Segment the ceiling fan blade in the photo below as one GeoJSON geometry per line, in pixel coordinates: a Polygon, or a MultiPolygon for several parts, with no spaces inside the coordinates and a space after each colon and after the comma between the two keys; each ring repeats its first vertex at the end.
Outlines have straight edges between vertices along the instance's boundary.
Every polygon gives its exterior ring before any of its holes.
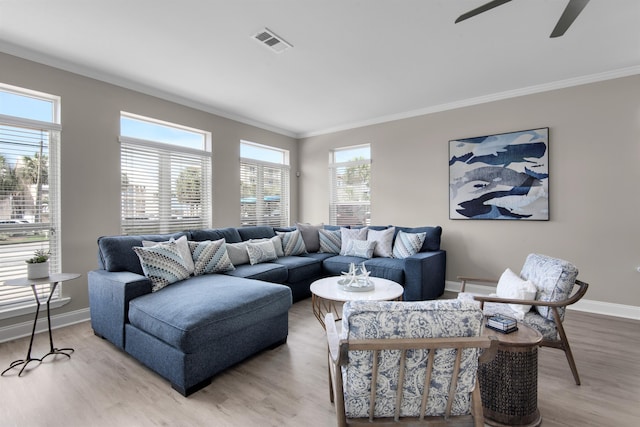
{"type": "Polygon", "coordinates": [[[461,15],[456,19],[455,24],[460,22],[487,11],[511,1],[512,0],[493,0],[479,7],[461,15]]]}
{"type": "Polygon", "coordinates": [[[579,14],[580,14],[584,7],[588,4],[589,0],[570,0],[552,32],[550,36],[552,38],[559,37],[563,35],[572,24],[579,14]]]}

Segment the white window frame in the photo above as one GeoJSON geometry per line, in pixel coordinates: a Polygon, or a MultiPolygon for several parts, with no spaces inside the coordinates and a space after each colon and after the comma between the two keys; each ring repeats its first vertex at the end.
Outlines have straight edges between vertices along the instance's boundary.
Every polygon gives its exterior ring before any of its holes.
{"type": "Polygon", "coordinates": [[[240,157],[241,196],[240,205],[241,214],[240,223],[244,226],[264,225],[278,227],[284,227],[289,226],[290,216],[290,175],[289,154],[288,150],[243,140],[241,140],[241,153],[243,148],[255,148],[259,152],[270,152],[276,157],[280,157],[282,161],[268,161],[251,157],[240,157]],[[266,188],[269,170],[273,174],[279,174],[279,195],[267,194],[266,188]],[[244,186],[248,181],[255,181],[256,190],[255,194],[247,194],[244,186]],[[269,196],[279,196],[279,201],[275,203],[269,200],[269,196]],[[248,173],[247,169],[255,170],[255,174],[248,173]]]}
{"type": "MultiPolygon", "coordinates": [[[[50,103],[52,107],[50,121],[37,120],[19,116],[0,114],[0,125],[20,130],[37,137],[39,132],[41,138],[45,138],[48,143],[48,195],[47,212],[50,220],[45,223],[21,223],[13,225],[2,224],[0,232],[7,231],[31,234],[39,231],[48,233],[48,240],[4,246],[0,250],[0,280],[4,281],[26,276],[27,269],[25,260],[32,257],[35,250],[48,249],[51,254],[49,261],[49,272],[56,273],[61,272],[62,258],[59,232],[60,228],[60,151],[61,131],[60,108],[61,98],[57,96],[0,83],[0,91],[26,98],[32,98],[50,103]]],[[[31,287],[17,287],[1,286],[0,291],[0,320],[35,312],[37,304],[31,287]]],[[[62,298],[62,286],[58,286],[50,301],[50,308],[57,308],[69,302],[70,298],[62,298]]],[[[37,285],[36,290],[41,300],[46,299],[51,289],[51,284],[37,285]]],[[[17,141],[16,150],[23,143],[17,141]]],[[[10,131],[5,135],[10,136],[10,131]]]]}
{"type": "Polygon", "coordinates": [[[330,225],[347,226],[361,225],[365,226],[370,224],[371,193],[370,195],[372,170],[371,165],[371,156],[370,143],[361,145],[337,148],[330,151],[329,158],[330,197],[329,204],[329,221],[330,225]],[[361,183],[354,185],[345,184],[343,178],[351,168],[368,167],[369,178],[366,183],[361,183]],[[362,151],[367,152],[367,156],[363,158],[356,158],[345,161],[337,161],[340,155],[350,151],[362,151]]]}
{"type": "Polygon", "coordinates": [[[121,134],[119,140],[121,144],[121,234],[163,234],[191,229],[210,228],[212,223],[212,164],[211,133],[206,131],[121,111],[121,118],[131,119],[149,124],[200,135],[202,139],[202,149],[180,145],[179,141],[174,142],[135,138],[121,134]],[[200,174],[199,191],[199,202],[190,207],[179,200],[176,193],[181,174],[190,168],[196,168],[200,174]],[[141,217],[136,217],[140,213],[145,214],[141,217]]]}

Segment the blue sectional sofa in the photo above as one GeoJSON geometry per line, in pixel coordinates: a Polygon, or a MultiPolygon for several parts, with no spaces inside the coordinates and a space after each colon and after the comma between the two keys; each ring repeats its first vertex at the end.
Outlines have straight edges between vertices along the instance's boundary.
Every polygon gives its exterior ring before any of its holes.
{"type": "MultiPolygon", "coordinates": [[[[310,296],[310,284],[321,277],[335,275],[347,270],[350,263],[364,263],[373,276],[388,278],[404,285],[404,300],[435,299],[444,292],[446,253],[440,249],[441,227],[394,228],[394,240],[400,231],[408,233],[424,233],[424,243],[415,254],[405,258],[383,257],[364,258],[351,253],[341,254],[318,250],[319,230],[306,228],[301,235],[309,251],[304,246],[298,255],[280,255],[265,262],[243,262],[243,245],[265,242],[287,242],[286,236],[295,234],[295,228],[249,227],[194,230],[172,234],[135,236],[107,236],[98,239],[98,269],[88,273],[89,297],[92,327],[96,335],[104,338],[168,380],[174,389],[186,396],[209,384],[214,375],[256,353],[286,342],[288,331],[288,310],[293,302],[310,296]],[[156,291],[133,248],[142,247],[144,243],[174,241],[184,236],[191,242],[214,242],[223,240],[233,266],[226,271],[210,274],[192,275],[156,291]]],[[[384,230],[388,227],[369,227],[373,230],[384,230]]],[[[338,227],[324,226],[335,231],[338,227]]]]}

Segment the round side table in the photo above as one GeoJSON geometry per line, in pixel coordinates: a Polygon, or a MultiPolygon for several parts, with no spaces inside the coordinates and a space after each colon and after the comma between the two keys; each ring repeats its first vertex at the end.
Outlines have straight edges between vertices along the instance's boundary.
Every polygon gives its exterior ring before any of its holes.
{"type": "Polygon", "coordinates": [[[12,362],[9,367],[2,372],[0,376],[12,369],[22,365],[22,367],[17,376],[21,376],[28,364],[35,361],[40,362],[50,355],[62,354],[69,358],[74,349],[70,348],[63,348],[59,349],[54,347],[52,336],[50,313],[50,301],[59,283],[80,277],[80,274],[70,273],[60,273],[58,274],[51,274],[47,277],[38,279],[21,278],[8,280],[4,282],[4,286],[21,286],[23,287],[30,286],[34,294],[37,306],[32,329],[29,346],[25,359],[19,359],[12,362]],[[31,355],[32,348],[41,302],[36,287],[37,285],[52,284],[49,294],[46,301],[47,313],[48,330],[50,345],[50,351],[40,358],[33,358],[31,355]]]}
{"type": "Polygon", "coordinates": [[[500,333],[484,327],[483,336],[496,336],[499,342],[497,354],[491,362],[479,366],[478,374],[480,385],[483,409],[486,423],[493,426],[540,426],[542,419],[537,404],[537,357],[539,344],[542,340],[542,336],[538,331],[519,322],[517,331],[507,334],[500,333]]]}
{"type": "Polygon", "coordinates": [[[341,316],[336,307],[336,303],[358,300],[369,301],[380,301],[401,300],[404,292],[404,288],[400,284],[384,278],[370,277],[370,279],[376,285],[373,290],[362,292],[351,292],[340,289],[338,285],[338,281],[342,276],[333,276],[317,280],[311,284],[310,289],[312,293],[312,305],[314,314],[324,329],[326,329],[324,321],[325,315],[330,312],[334,313],[335,320],[340,320],[341,316]]]}

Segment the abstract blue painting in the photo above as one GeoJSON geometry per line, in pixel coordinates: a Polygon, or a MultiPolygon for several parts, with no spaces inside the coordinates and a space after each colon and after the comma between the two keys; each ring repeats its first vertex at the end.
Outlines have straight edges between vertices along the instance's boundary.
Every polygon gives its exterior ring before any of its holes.
{"type": "Polygon", "coordinates": [[[453,140],[449,141],[450,197],[450,219],[493,219],[516,220],[549,220],[549,207],[548,128],[543,128],[493,135],[453,140]]]}

